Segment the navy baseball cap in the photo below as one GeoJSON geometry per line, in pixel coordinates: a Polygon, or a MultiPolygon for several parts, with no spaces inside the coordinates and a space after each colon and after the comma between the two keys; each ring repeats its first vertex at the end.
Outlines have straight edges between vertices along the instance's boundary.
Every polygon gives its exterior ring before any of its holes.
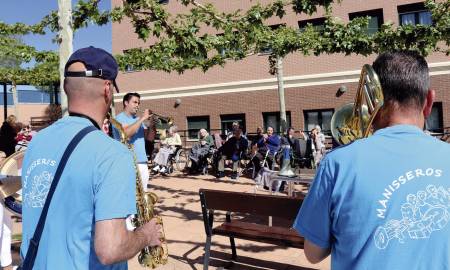
{"type": "Polygon", "coordinates": [[[119,92],[119,88],[118,88],[115,80],[117,76],[118,72],[118,65],[116,61],[112,55],[103,49],[97,48],[92,46],[83,48],[76,51],[71,55],[65,66],[64,77],[86,77],[99,78],[112,81],[115,87],[117,92],[119,92]],[[75,62],[80,62],[84,64],[87,70],[85,71],[68,71],[68,67],[75,62]]]}

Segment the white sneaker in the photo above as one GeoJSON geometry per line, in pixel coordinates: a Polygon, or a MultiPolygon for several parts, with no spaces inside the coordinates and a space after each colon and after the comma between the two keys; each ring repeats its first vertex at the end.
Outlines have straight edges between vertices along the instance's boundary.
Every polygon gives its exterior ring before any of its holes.
{"type": "Polygon", "coordinates": [[[160,168],[158,164],[157,166],[155,166],[152,170],[156,172],[160,171],[160,168]]]}
{"type": "Polygon", "coordinates": [[[166,173],[167,171],[165,167],[163,167],[160,169],[160,173],[166,173]]]}

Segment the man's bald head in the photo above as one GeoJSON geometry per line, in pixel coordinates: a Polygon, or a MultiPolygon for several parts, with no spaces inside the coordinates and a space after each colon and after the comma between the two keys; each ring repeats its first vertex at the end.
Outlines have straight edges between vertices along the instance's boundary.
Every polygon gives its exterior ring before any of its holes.
{"type": "MultiPolygon", "coordinates": [[[[69,102],[74,99],[97,99],[102,97],[104,93],[103,89],[104,89],[106,81],[98,78],[80,77],[66,77],[64,81],[64,89],[68,97],[69,102]]],[[[86,71],[86,68],[84,64],[80,62],[73,62],[67,69],[67,71],[72,71],[77,72],[82,71],[86,71]]]]}

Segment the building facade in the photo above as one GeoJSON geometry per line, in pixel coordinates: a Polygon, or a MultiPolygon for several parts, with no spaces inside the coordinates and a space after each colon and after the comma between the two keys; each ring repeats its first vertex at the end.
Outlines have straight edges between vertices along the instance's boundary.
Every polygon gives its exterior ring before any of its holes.
{"type": "Polygon", "coordinates": [[[55,98],[54,93],[44,91],[25,89],[21,89],[20,86],[17,90],[17,103],[18,104],[14,103],[12,92],[9,88],[6,92],[6,103],[4,96],[3,87],[1,87],[0,92],[0,114],[2,118],[2,123],[5,119],[5,108],[6,110],[6,116],[13,114],[18,118],[18,122],[20,122],[26,125],[31,124],[31,118],[44,118],[49,117],[49,112],[51,105],[57,103],[60,99],[59,95],[55,98]]]}
{"type": "MultiPolygon", "coordinates": [[[[173,116],[177,125],[183,130],[190,130],[191,137],[195,136],[196,130],[202,128],[226,131],[233,121],[239,121],[247,132],[254,132],[258,126],[279,126],[279,103],[276,77],[269,73],[268,54],[261,53],[237,62],[230,61],[223,67],[214,67],[204,73],[200,70],[190,70],[182,74],[153,71],[134,71],[120,72],[117,80],[122,92],[114,97],[117,112],[122,110],[122,99],[125,92],[137,92],[141,94],[142,107],[149,108],[159,114],[173,116]],[[175,103],[177,99],[182,102],[178,107],[175,103]]],[[[285,97],[288,125],[304,130],[309,130],[315,125],[320,125],[324,131],[329,130],[331,117],[335,110],[346,103],[353,101],[361,68],[366,63],[372,63],[376,56],[365,57],[356,55],[346,56],[341,54],[314,56],[304,56],[300,54],[290,54],[283,60],[285,91],[285,97]],[[339,93],[338,89],[349,89],[343,93],[339,93]]],[[[431,14],[424,7],[423,3],[416,0],[383,1],[379,0],[369,1],[360,0],[344,1],[340,4],[334,4],[333,15],[347,21],[360,16],[371,16],[368,32],[374,32],[385,22],[391,22],[395,25],[408,24],[431,24],[431,14]]],[[[438,131],[450,125],[450,58],[444,54],[434,53],[427,58],[430,68],[432,87],[437,93],[432,115],[428,121],[427,128],[438,131]]],[[[125,21],[112,24],[112,46],[113,54],[120,54],[131,48],[145,47],[151,45],[138,39],[130,23],[125,21]]],[[[318,27],[324,22],[322,10],[312,16],[288,14],[280,21],[272,20],[270,25],[284,24],[301,29],[309,22],[318,27]]],[[[244,10],[256,3],[252,1],[227,1],[211,0],[219,10],[230,11],[239,9],[244,10]]],[[[169,1],[167,8],[171,13],[177,13],[186,9],[177,1],[169,1]]],[[[121,0],[112,0],[113,5],[119,5],[121,0]]],[[[264,4],[269,0],[259,1],[264,4]]]]}

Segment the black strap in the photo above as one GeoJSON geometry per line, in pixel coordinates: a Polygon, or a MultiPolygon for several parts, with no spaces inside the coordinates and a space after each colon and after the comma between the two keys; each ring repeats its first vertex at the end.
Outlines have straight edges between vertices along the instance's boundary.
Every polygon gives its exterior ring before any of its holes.
{"type": "Polygon", "coordinates": [[[47,195],[47,197],[34,233],[33,237],[30,241],[28,249],[21,269],[26,270],[31,270],[33,267],[37,253],[40,239],[44,228],[45,222],[48,212],[49,206],[56,188],[69,157],[80,141],[88,134],[93,131],[98,130],[93,126],[88,126],[77,133],[70,143],[68,145],[62,157],[55,173],[54,177],[47,195]]]}

